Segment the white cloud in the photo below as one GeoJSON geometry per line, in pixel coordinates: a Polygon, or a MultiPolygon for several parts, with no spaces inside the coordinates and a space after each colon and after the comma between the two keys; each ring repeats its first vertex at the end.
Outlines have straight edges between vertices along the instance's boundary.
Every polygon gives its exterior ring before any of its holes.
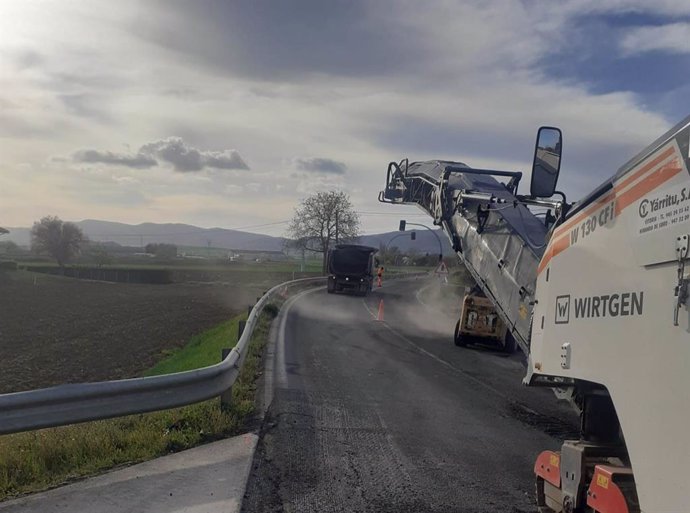
{"type": "Polygon", "coordinates": [[[679,54],[690,54],[690,23],[674,23],[665,25],[637,27],[628,31],[622,39],[620,45],[623,52],[628,55],[652,51],[662,51],[679,54]]]}
{"type": "Polygon", "coordinates": [[[327,158],[313,157],[309,157],[307,158],[297,158],[293,159],[293,164],[296,169],[313,173],[318,173],[342,175],[346,173],[347,167],[343,162],[327,158]]]}
{"type": "Polygon", "coordinates": [[[139,149],[140,153],[147,155],[153,155],[166,162],[170,163],[176,171],[184,172],[199,171],[206,167],[229,170],[249,170],[248,166],[237,151],[233,149],[218,151],[204,151],[189,146],[179,137],[169,137],[165,139],[146,144],[139,149]]]}
{"type": "Polygon", "coordinates": [[[136,154],[120,154],[107,151],[92,150],[80,150],[74,153],[72,157],[75,162],[90,163],[99,163],[129,167],[134,168],[148,168],[157,165],[157,161],[150,156],[142,153],[136,154]]]}
{"type": "MultiPolygon", "coordinates": [[[[339,17],[328,17],[335,39],[323,44],[316,36],[330,31],[299,31],[301,20],[281,19],[254,38],[261,44],[214,45],[228,37],[244,37],[242,31],[228,31],[223,17],[200,8],[122,1],[114,5],[96,2],[7,9],[0,18],[0,77],[0,144],[4,163],[0,173],[6,200],[0,207],[0,216],[14,225],[28,224],[50,209],[66,218],[106,218],[131,222],[175,220],[222,226],[225,218],[240,226],[284,219],[304,194],[333,187],[349,190],[359,210],[387,210],[375,202],[389,161],[401,159],[453,158],[478,167],[499,167],[524,171],[529,165],[537,125],[559,124],[565,132],[562,186],[574,200],[615,172],[616,167],[675,122],[644,108],[629,90],[595,95],[586,83],[566,83],[541,71],[541,62],[569,44],[569,28],[582,18],[603,13],[646,12],[652,9],[642,0],[544,2],[438,1],[421,8],[416,0],[398,0],[393,9],[388,2],[353,2],[359,31],[384,27],[398,38],[386,43],[376,34],[365,34],[360,45],[339,17]],[[75,148],[86,148],[76,174],[72,162],[57,162],[41,167],[51,155],[71,155],[75,148]],[[262,56],[282,44],[284,58],[277,73],[262,56]],[[139,150],[116,151],[124,141],[152,141],[139,150]],[[142,36],[140,20],[156,25],[157,40],[142,36]],[[106,201],[94,201],[98,187],[118,190],[106,201]],[[122,199],[130,194],[151,208],[133,209],[122,199]],[[197,44],[179,35],[204,33],[197,44]],[[306,57],[293,49],[310,44],[306,57]],[[20,170],[20,164],[29,162],[32,171],[20,170]],[[149,158],[159,163],[143,170],[149,158]],[[165,33],[177,43],[165,45],[165,33]],[[250,162],[253,173],[240,173],[250,162]],[[88,178],[101,172],[100,182],[88,178]],[[160,139],[162,133],[181,137],[160,139]],[[227,140],[242,153],[227,148],[227,140]],[[381,47],[363,56],[376,43],[381,47]]],[[[657,13],[672,16],[688,11],[689,2],[668,0],[652,4],[657,13]]],[[[390,220],[376,215],[365,219],[367,231],[390,228],[390,220]]]]}
{"type": "Polygon", "coordinates": [[[567,0],[563,5],[549,2],[556,9],[565,11],[569,15],[578,14],[582,15],[586,14],[609,13],[619,14],[634,13],[647,13],[659,16],[682,16],[690,13],[690,4],[685,0],[656,0],[652,3],[647,0],[608,0],[604,2],[600,0],[567,0]]]}
{"type": "MultiPolygon", "coordinates": [[[[182,138],[176,137],[168,137],[168,138],[143,145],[136,154],[128,153],[120,153],[90,149],[80,150],[73,153],[72,158],[74,162],[112,165],[133,168],[150,168],[159,165],[157,158],[172,165],[176,171],[185,172],[193,172],[200,171],[205,168],[211,168],[227,170],[249,170],[248,166],[236,150],[208,151],[199,150],[186,144],[182,138]]],[[[52,160],[63,161],[60,157],[52,160]]]]}

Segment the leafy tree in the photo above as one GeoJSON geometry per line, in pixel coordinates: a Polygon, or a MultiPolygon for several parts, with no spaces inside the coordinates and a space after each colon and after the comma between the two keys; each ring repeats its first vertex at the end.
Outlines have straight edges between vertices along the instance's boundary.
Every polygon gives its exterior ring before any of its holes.
{"type": "Polygon", "coordinates": [[[384,243],[379,243],[379,250],[377,255],[382,265],[398,265],[404,256],[402,251],[397,246],[393,245],[389,245],[384,243]]]}
{"type": "Polygon", "coordinates": [[[347,194],[341,191],[327,191],[314,194],[303,200],[296,210],[288,230],[288,234],[293,240],[296,247],[305,250],[323,254],[322,270],[326,273],[328,250],[338,242],[353,241],[359,234],[359,219],[347,194]]]}
{"type": "Polygon", "coordinates": [[[21,253],[21,249],[15,242],[11,241],[4,241],[0,243],[0,253],[10,255],[15,255],[21,253]]]}
{"type": "Polygon", "coordinates": [[[105,265],[112,264],[113,260],[112,256],[105,247],[99,245],[93,248],[91,255],[97,267],[101,268],[105,265]]]}
{"type": "Polygon", "coordinates": [[[176,245],[172,244],[158,243],[148,243],[145,248],[146,253],[154,254],[158,258],[167,259],[176,258],[178,249],[176,245]]]}
{"type": "Polygon", "coordinates": [[[82,231],[76,224],[69,222],[64,222],[56,216],[46,216],[39,221],[35,222],[31,231],[31,245],[32,251],[39,253],[48,253],[56,260],[58,264],[63,270],[66,263],[73,257],[80,253],[81,244],[87,240],[82,231]]]}

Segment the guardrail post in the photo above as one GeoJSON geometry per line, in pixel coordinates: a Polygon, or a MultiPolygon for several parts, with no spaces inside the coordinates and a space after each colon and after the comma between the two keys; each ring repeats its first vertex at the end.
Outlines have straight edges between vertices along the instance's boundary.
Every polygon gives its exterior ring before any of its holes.
{"type": "MultiPolygon", "coordinates": [[[[232,403],[232,387],[220,394],[220,407],[223,412],[229,409],[232,403]]],[[[222,361],[229,355],[232,350],[231,348],[222,348],[222,361]]]]}

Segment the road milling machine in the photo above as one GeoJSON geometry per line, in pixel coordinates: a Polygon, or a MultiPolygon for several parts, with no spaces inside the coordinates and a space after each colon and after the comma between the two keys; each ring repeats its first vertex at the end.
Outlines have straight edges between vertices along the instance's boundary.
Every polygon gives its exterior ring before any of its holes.
{"type": "Polygon", "coordinates": [[[690,115],[630,160],[611,177],[578,202],[568,204],[565,195],[555,190],[561,162],[562,136],[559,129],[545,126],[538,130],[529,195],[517,192],[522,173],[472,168],[458,161],[394,162],[388,165],[386,188],[380,194],[379,201],[420,206],[448,235],[454,250],[527,357],[526,385],[552,387],[559,397],[570,400],[581,415],[581,439],[564,442],[559,452],[545,451],[538,455],[534,466],[537,504],[540,512],[653,513],[690,513],[690,439],[685,430],[690,421],[690,313],[688,301],[690,275],[685,269],[690,247],[690,115]]]}

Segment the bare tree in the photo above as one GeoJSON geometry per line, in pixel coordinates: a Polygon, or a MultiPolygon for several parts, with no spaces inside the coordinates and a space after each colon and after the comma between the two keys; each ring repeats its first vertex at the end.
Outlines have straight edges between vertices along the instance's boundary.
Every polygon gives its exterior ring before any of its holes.
{"type": "Polygon", "coordinates": [[[40,253],[44,252],[50,254],[57,262],[60,267],[64,270],[64,265],[74,256],[79,254],[81,244],[87,240],[82,231],[76,224],[68,222],[64,222],[56,216],[47,216],[34,223],[31,232],[31,250],[40,253]]]}
{"type": "Polygon", "coordinates": [[[310,251],[323,254],[323,260],[322,271],[326,273],[328,251],[335,243],[351,241],[359,236],[359,218],[353,207],[348,195],[341,191],[330,191],[317,193],[303,200],[297,209],[288,229],[288,234],[293,240],[296,247],[310,251]]]}

